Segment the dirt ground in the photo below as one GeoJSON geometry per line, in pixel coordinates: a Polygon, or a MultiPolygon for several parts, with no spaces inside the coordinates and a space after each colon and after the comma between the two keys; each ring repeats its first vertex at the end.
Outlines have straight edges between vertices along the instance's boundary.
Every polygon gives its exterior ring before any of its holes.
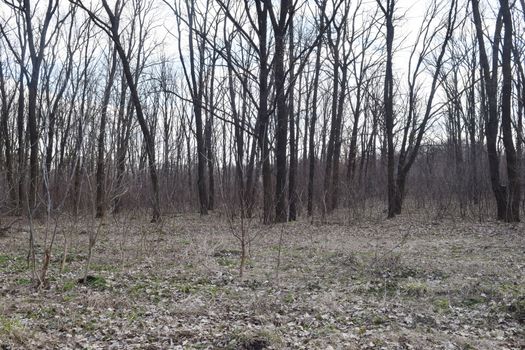
{"type": "MultiPolygon", "coordinates": [[[[244,233],[250,238],[249,253],[243,278],[239,277],[240,244],[234,235],[242,232],[239,219],[233,223],[217,213],[204,218],[190,214],[165,218],[161,224],[149,224],[145,217],[129,215],[118,219],[109,218],[104,222],[59,220],[48,276],[50,285],[36,290],[32,284],[32,268],[27,265],[29,226],[20,220],[0,237],[0,349],[60,348],[111,349],[525,349],[525,226],[455,220],[434,220],[425,216],[409,215],[390,220],[362,220],[351,223],[334,220],[323,225],[303,221],[266,227],[255,221],[244,223],[244,233]],[[86,262],[89,238],[98,228],[99,236],[94,249],[87,283],[79,284],[86,262]],[[65,265],[61,267],[66,245],[65,265]]],[[[35,222],[36,247],[39,254],[43,251],[46,225],[35,222]]],[[[49,242],[55,227],[52,222],[47,228],[49,242]]],[[[38,254],[37,271],[42,265],[38,254]]]]}

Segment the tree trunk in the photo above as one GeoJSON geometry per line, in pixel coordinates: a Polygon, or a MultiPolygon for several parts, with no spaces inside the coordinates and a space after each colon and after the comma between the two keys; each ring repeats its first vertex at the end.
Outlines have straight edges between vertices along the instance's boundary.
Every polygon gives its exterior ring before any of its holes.
{"type": "MultiPolygon", "coordinates": [[[[259,41],[258,55],[259,59],[259,74],[258,78],[259,86],[259,95],[257,117],[255,129],[257,135],[256,140],[261,153],[263,189],[263,223],[267,224],[271,222],[271,213],[272,201],[271,186],[272,188],[271,176],[270,155],[268,137],[268,124],[269,120],[268,107],[268,99],[269,91],[268,80],[269,76],[267,39],[268,31],[268,4],[265,2],[256,2],[258,29],[257,34],[259,41]]],[[[255,158],[256,152],[255,147],[252,146],[247,172],[247,187],[246,185],[247,197],[251,199],[248,205],[248,216],[251,216],[253,208],[253,200],[255,196],[255,158]]]]}
{"type": "Polygon", "coordinates": [[[209,92],[208,109],[208,115],[205,127],[205,145],[207,158],[208,178],[208,210],[214,210],[215,194],[214,167],[214,160],[215,160],[213,148],[212,139],[214,116],[214,86],[213,82],[214,78],[214,66],[212,69],[212,73],[209,79],[211,79],[209,92]]]}
{"type": "Polygon", "coordinates": [[[339,70],[340,66],[339,55],[336,46],[332,49],[334,50],[333,85],[331,113],[331,122],[330,133],[328,141],[325,163],[325,172],[323,192],[323,216],[332,211],[332,200],[331,195],[333,194],[332,187],[332,177],[334,153],[337,134],[339,130],[338,119],[338,108],[337,110],[339,93],[339,70]]]}
{"type": "Polygon", "coordinates": [[[18,91],[17,122],[17,131],[18,147],[17,151],[18,173],[18,187],[17,191],[18,193],[17,214],[21,215],[25,208],[26,204],[25,181],[26,177],[25,172],[26,155],[24,137],[24,118],[25,108],[24,87],[23,82],[24,76],[22,70],[19,76],[18,91]]]}
{"type": "Polygon", "coordinates": [[[275,222],[286,222],[288,218],[286,202],[286,185],[287,163],[287,142],[288,112],[286,104],[285,81],[286,77],[284,67],[285,44],[286,28],[283,18],[287,18],[283,13],[289,12],[289,0],[281,0],[281,11],[280,22],[278,26],[274,25],[275,41],[274,70],[274,76],[275,82],[277,111],[276,136],[276,146],[275,150],[276,156],[276,189],[275,194],[276,198],[275,211],[276,217],[275,222]]]}
{"type": "Polygon", "coordinates": [[[344,106],[345,100],[348,75],[348,68],[346,64],[342,68],[343,72],[341,85],[338,100],[337,116],[336,121],[337,126],[334,143],[333,166],[332,172],[331,197],[330,209],[333,210],[337,208],[339,203],[339,194],[340,190],[339,185],[339,170],[342,141],[342,130],[344,106]]]}
{"type": "Polygon", "coordinates": [[[505,28],[503,40],[502,55],[502,80],[501,115],[502,121],[503,141],[506,155],[508,179],[509,183],[507,191],[507,201],[508,205],[505,214],[505,222],[520,222],[519,216],[520,196],[520,175],[519,162],[513,140],[512,119],[512,85],[513,81],[512,72],[512,54],[513,38],[512,29],[513,31],[512,16],[508,0],[500,0],[502,17],[505,28]]]}
{"type": "Polygon", "coordinates": [[[294,109],[294,82],[295,78],[294,65],[294,35],[293,18],[290,19],[289,36],[289,70],[290,74],[289,112],[290,142],[290,163],[288,184],[289,188],[288,195],[289,210],[288,217],[289,221],[296,221],[297,217],[297,200],[296,177],[298,164],[297,157],[298,157],[296,143],[297,138],[295,124],[296,119],[294,109]]]}
{"type": "Polygon", "coordinates": [[[388,205],[388,218],[393,218],[398,211],[398,206],[396,202],[396,196],[398,196],[395,183],[394,176],[395,161],[394,154],[394,125],[393,102],[393,83],[392,60],[392,55],[394,35],[394,28],[393,21],[395,0],[387,0],[387,9],[385,14],[386,20],[386,43],[387,49],[386,68],[384,84],[384,111],[387,151],[387,171],[388,205]]]}
{"type": "Polygon", "coordinates": [[[133,111],[131,102],[126,106],[127,85],[125,77],[121,76],[121,88],[120,92],[118,116],[117,140],[116,163],[116,182],[115,187],[117,191],[114,197],[113,206],[113,213],[120,213],[122,201],[121,197],[123,193],[122,189],[125,172],[126,159],[131,128],[131,123],[133,111]]]}

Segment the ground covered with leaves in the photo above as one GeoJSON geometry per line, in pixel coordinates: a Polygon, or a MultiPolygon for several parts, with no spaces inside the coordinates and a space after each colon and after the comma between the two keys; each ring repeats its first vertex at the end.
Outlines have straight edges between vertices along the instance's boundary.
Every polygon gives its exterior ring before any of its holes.
{"type": "Polygon", "coordinates": [[[203,218],[192,215],[165,217],[161,224],[151,224],[143,217],[131,215],[117,219],[109,218],[103,222],[62,219],[51,226],[34,222],[37,257],[36,272],[41,268],[41,253],[45,246],[44,236],[47,228],[49,242],[56,227],[56,234],[45,284],[36,290],[32,282],[33,268],[27,264],[29,225],[20,220],[0,237],[0,349],[32,348],[141,349],[524,349],[525,343],[525,226],[422,217],[407,215],[391,220],[329,221],[322,225],[304,221],[263,227],[256,221],[241,223],[237,217],[233,223],[217,213],[203,218]],[[237,237],[243,232],[250,240],[244,275],[239,277],[240,246],[237,237]],[[87,257],[89,237],[98,230],[99,234],[93,252],[88,279],[81,284],[87,257]]]}

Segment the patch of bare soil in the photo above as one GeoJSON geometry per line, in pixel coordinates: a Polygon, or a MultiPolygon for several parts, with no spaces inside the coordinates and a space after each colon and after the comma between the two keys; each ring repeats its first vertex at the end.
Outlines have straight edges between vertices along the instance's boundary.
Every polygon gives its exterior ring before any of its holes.
{"type": "MultiPolygon", "coordinates": [[[[206,218],[185,215],[165,219],[161,225],[148,224],[146,219],[121,218],[117,220],[109,219],[102,226],[94,249],[88,278],[81,281],[87,256],[90,223],[60,222],[51,260],[48,288],[35,289],[31,284],[32,270],[27,264],[28,226],[22,222],[15,224],[0,240],[0,349],[62,348],[161,349],[525,349],[525,228],[523,224],[513,226],[490,222],[440,221],[432,222],[412,216],[403,216],[396,219],[342,224],[311,225],[304,221],[267,227],[254,222],[245,223],[245,233],[250,239],[248,259],[243,279],[239,279],[240,246],[233,234],[242,228],[238,222],[232,224],[216,214],[206,218]],[[64,260],[64,246],[69,247],[64,260]]],[[[44,226],[36,226],[37,250],[41,254],[44,226]]]]}

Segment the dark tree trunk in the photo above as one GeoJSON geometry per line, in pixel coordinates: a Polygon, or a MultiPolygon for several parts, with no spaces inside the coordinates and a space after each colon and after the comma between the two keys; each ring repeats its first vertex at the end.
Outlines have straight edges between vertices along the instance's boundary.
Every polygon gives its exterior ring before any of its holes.
{"type": "Polygon", "coordinates": [[[348,74],[348,68],[346,64],[342,67],[343,71],[342,80],[338,99],[338,103],[336,123],[337,127],[335,134],[333,161],[332,177],[331,190],[331,198],[330,209],[333,210],[337,208],[339,203],[339,194],[340,190],[339,185],[339,170],[342,141],[342,129],[344,106],[346,93],[348,74]]]}
{"type": "Polygon", "coordinates": [[[210,81],[209,92],[209,97],[207,102],[208,108],[208,116],[206,121],[205,130],[205,145],[207,158],[208,178],[208,210],[214,210],[215,200],[215,191],[214,168],[215,157],[214,155],[212,139],[215,108],[214,107],[214,84],[215,60],[214,60],[210,75],[207,79],[210,81]]]}
{"type": "Polygon", "coordinates": [[[339,92],[339,72],[340,66],[339,55],[336,47],[333,48],[334,53],[333,82],[333,87],[331,111],[331,119],[330,134],[328,140],[325,163],[325,172],[323,194],[323,216],[332,211],[332,200],[331,195],[333,194],[332,187],[332,177],[334,153],[336,140],[339,131],[338,118],[338,109],[337,111],[339,92]]]}
{"type": "Polygon", "coordinates": [[[513,140],[512,119],[512,85],[513,81],[512,72],[512,62],[513,30],[512,15],[510,9],[508,0],[500,0],[503,23],[505,27],[502,51],[502,73],[503,77],[502,81],[501,114],[502,121],[503,141],[506,155],[508,179],[507,200],[508,205],[505,215],[505,221],[510,222],[519,222],[520,191],[520,175],[519,162],[513,140]]]}
{"type": "MultiPolygon", "coordinates": [[[[256,141],[261,152],[263,191],[263,221],[266,225],[271,222],[272,214],[271,216],[272,198],[271,188],[272,186],[271,177],[270,154],[268,136],[268,125],[269,121],[268,104],[269,87],[268,82],[269,77],[267,37],[268,33],[268,4],[264,1],[256,1],[258,29],[257,34],[259,41],[258,53],[259,57],[259,74],[258,78],[259,86],[259,96],[256,125],[255,128],[257,136],[256,141]]],[[[247,197],[251,199],[248,205],[248,216],[252,216],[253,204],[253,200],[255,196],[255,158],[256,152],[255,147],[252,146],[247,172],[247,187],[246,185],[247,197]]]]}
{"type": "Polygon", "coordinates": [[[347,184],[351,187],[351,183],[354,178],[355,174],[355,167],[357,152],[357,140],[359,127],[359,123],[361,112],[363,81],[363,76],[364,72],[363,67],[363,63],[361,63],[360,68],[360,74],[356,85],[356,96],[355,107],[353,111],[354,116],[353,121],[352,130],[350,140],[349,153],[349,157],[347,167],[347,184]]]}
{"type": "Polygon", "coordinates": [[[131,102],[126,106],[127,85],[125,77],[122,75],[121,82],[121,86],[119,102],[118,118],[117,139],[116,164],[116,183],[115,187],[118,192],[114,195],[113,208],[113,213],[120,213],[122,203],[121,199],[123,192],[123,183],[125,172],[126,159],[131,128],[131,123],[133,111],[131,102]]]}
{"type": "Polygon", "coordinates": [[[26,206],[25,179],[26,179],[25,172],[26,155],[24,137],[24,119],[25,107],[24,88],[23,81],[24,77],[23,72],[20,72],[18,86],[18,91],[17,122],[17,131],[18,147],[17,151],[18,173],[18,187],[17,191],[18,193],[17,214],[21,215],[26,206]]]}
{"type": "Polygon", "coordinates": [[[206,161],[206,156],[204,144],[203,134],[202,111],[201,107],[194,103],[194,112],[196,128],[197,138],[197,183],[199,196],[200,208],[200,215],[208,215],[208,198],[207,194],[205,173],[206,161]]]}
{"type": "Polygon", "coordinates": [[[208,210],[214,210],[215,202],[215,188],[214,167],[214,163],[215,159],[213,150],[212,139],[213,121],[213,117],[214,116],[210,115],[207,121],[205,129],[206,150],[207,158],[208,182],[208,210]]]}
{"type": "Polygon", "coordinates": [[[477,151],[478,145],[476,138],[476,95],[475,88],[477,65],[476,55],[473,51],[471,64],[472,66],[470,80],[471,86],[468,93],[468,107],[467,111],[468,115],[468,134],[470,145],[470,158],[469,160],[470,168],[469,199],[476,203],[478,202],[478,169],[477,165],[478,159],[477,151]]]}
{"type": "Polygon", "coordinates": [[[276,200],[275,211],[276,215],[275,222],[286,222],[288,218],[286,202],[286,185],[287,163],[287,145],[288,112],[286,104],[285,81],[286,78],[284,65],[286,30],[286,14],[290,9],[290,0],[281,0],[281,11],[278,24],[274,22],[275,44],[274,67],[274,75],[276,94],[277,115],[276,132],[276,147],[275,151],[276,155],[276,200]]]}
{"type": "Polygon", "coordinates": [[[293,18],[290,19],[289,36],[289,70],[290,74],[289,110],[290,143],[290,164],[288,184],[289,188],[288,194],[289,210],[288,216],[289,221],[295,221],[297,218],[297,199],[296,178],[298,162],[297,159],[298,156],[297,151],[295,121],[296,119],[294,109],[294,82],[295,78],[294,63],[294,35],[293,18]]]}
{"type": "Polygon", "coordinates": [[[75,150],[74,170],[73,183],[73,192],[74,196],[73,211],[74,216],[77,217],[79,213],[80,208],[81,186],[81,173],[82,161],[81,148],[83,136],[83,115],[81,114],[78,121],[77,138],[75,150]]]}
{"type": "Polygon", "coordinates": [[[36,117],[38,87],[39,71],[39,63],[32,69],[31,81],[28,85],[28,124],[30,148],[30,177],[28,205],[31,210],[35,209],[37,202],[38,174],[38,160],[39,146],[38,139],[39,139],[37,122],[36,117]]]}
{"type": "Polygon", "coordinates": [[[386,22],[386,50],[387,54],[386,61],[386,67],[384,85],[384,109],[385,127],[387,150],[387,181],[388,203],[388,218],[393,218],[399,210],[396,199],[397,193],[394,174],[395,167],[394,148],[394,125],[393,102],[393,80],[392,63],[394,32],[394,27],[393,23],[394,15],[395,0],[387,0],[387,7],[384,11],[386,22]]]}

